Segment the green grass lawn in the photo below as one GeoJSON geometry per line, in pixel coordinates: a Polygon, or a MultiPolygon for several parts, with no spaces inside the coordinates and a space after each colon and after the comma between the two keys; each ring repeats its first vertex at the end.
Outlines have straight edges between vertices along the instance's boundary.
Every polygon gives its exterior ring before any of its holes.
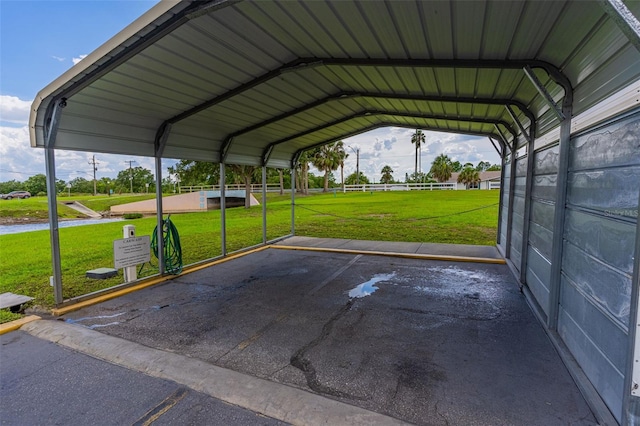
{"type": "MultiPolygon", "coordinates": [[[[100,212],[109,210],[110,206],[149,199],[155,198],[154,194],[128,195],[116,195],[110,196],[101,194],[94,197],[90,195],[74,196],[68,197],[65,195],[58,195],[58,214],[60,219],[65,219],[86,218],[82,214],[64,205],[65,202],[72,201],[77,201],[81,203],[92,210],[100,212]]],[[[34,197],[27,199],[0,200],[0,218],[22,219],[26,221],[33,220],[40,221],[48,219],[48,204],[47,197],[34,197]]]]}
{"type": "MultiPolygon", "coordinates": [[[[349,239],[494,245],[496,237],[499,191],[400,191],[392,192],[322,194],[296,198],[296,235],[349,239]]],[[[60,229],[60,235],[64,298],[70,298],[122,283],[122,275],[106,280],[89,280],[85,278],[85,271],[99,267],[113,267],[112,240],[122,238],[122,225],[134,223],[138,235],[151,235],[156,224],[156,218],[141,219],[60,229]]],[[[36,305],[53,306],[53,293],[49,283],[51,272],[49,231],[36,231],[25,233],[0,236],[0,292],[9,291],[34,297],[36,305]]],[[[176,214],[170,216],[180,234],[185,265],[215,257],[221,254],[220,210],[198,213],[176,214]]],[[[262,206],[255,206],[250,209],[236,208],[227,210],[227,249],[232,252],[262,242],[262,206]]],[[[268,194],[267,238],[273,239],[290,233],[290,195],[268,194]]],[[[20,207],[33,203],[34,209],[41,209],[39,202],[43,202],[46,210],[46,199],[34,198],[27,200],[9,200],[8,202],[24,202],[20,207]]],[[[94,207],[110,204],[116,197],[93,198],[94,207]]],[[[151,275],[158,272],[146,264],[141,275],[151,275]]],[[[84,196],[81,203],[93,208],[84,196]]]]}

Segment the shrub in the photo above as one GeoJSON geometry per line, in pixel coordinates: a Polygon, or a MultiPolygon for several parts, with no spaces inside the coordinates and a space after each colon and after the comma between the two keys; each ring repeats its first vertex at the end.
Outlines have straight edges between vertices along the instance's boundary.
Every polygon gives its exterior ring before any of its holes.
{"type": "Polygon", "coordinates": [[[123,218],[128,220],[133,219],[138,219],[143,217],[143,214],[139,213],[127,213],[123,215],[123,218]]]}

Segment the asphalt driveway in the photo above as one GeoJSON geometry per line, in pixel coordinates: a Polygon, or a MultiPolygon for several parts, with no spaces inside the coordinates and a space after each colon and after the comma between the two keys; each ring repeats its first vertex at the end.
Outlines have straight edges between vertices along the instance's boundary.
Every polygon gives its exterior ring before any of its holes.
{"type": "Polygon", "coordinates": [[[436,261],[364,255],[268,249],[201,270],[144,290],[65,315],[62,320],[113,336],[317,394],[412,423],[430,425],[450,424],[513,425],[595,424],[595,420],[555,350],[535,318],[505,265],[436,261]]]}

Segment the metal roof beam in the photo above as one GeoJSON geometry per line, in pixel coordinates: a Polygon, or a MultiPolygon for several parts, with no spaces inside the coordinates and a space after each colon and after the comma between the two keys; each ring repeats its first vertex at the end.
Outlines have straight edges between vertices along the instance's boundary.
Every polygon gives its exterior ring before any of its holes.
{"type": "Polygon", "coordinates": [[[556,74],[561,75],[561,71],[551,64],[543,61],[535,60],[516,60],[512,61],[500,60],[446,60],[424,59],[399,59],[335,58],[299,58],[268,72],[229,91],[214,97],[164,121],[174,124],[255,87],[281,75],[284,73],[313,68],[320,66],[359,66],[432,68],[466,68],[489,69],[521,69],[527,66],[544,69],[549,75],[556,74]]]}
{"type": "Polygon", "coordinates": [[[503,148],[504,150],[504,145],[502,141],[498,140],[498,141],[500,145],[500,150],[496,145],[494,140],[492,137],[488,137],[492,145],[500,157],[501,158],[502,158],[503,148]]]}
{"type": "Polygon", "coordinates": [[[275,146],[279,145],[334,126],[356,118],[386,115],[396,117],[400,117],[422,119],[445,120],[455,121],[498,125],[502,125],[515,137],[517,135],[512,127],[506,122],[502,120],[479,119],[456,116],[446,116],[426,114],[419,114],[372,110],[366,110],[358,113],[343,117],[339,119],[296,134],[270,143],[264,150],[262,158],[262,164],[266,164],[275,146]]]}
{"type": "MultiPolygon", "coordinates": [[[[414,129],[416,127],[398,123],[387,121],[377,123],[354,131],[348,132],[339,136],[331,138],[296,151],[292,157],[292,167],[294,167],[302,152],[330,143],[360,134],[383,127],[398,127],[414,129]]],[[[439,129],[428,129],[430,130],[448,133],[462,134],[476,136],[493,137],[498,139],[502,136],[495,133],[487,132],[456,131],[448,129],[439,129]]]]}
{"type": "Polygon", "coordinates": [[[513,151],[513,146],[515,146],[516,140],[514,137],[513,144],[509,144],[508,140],[504,135],[500,129],[497,124],[493,126],[498,134],[499,134],[500,138],[509,149],[511,151],[513,151]]]}
{"type": "Polygon", "coordinates": [[[223,146],[223,155],[228,145],[227,140],[234,138],[285,119],[289,117],[312,109],[329,102],[360,97],[365,98],[376,98],[396,100],[403,100],[458,103],[496,105],[503,106],[507,105],[514,106],[521,110],[526,117],[533,123],[535,120],[534,116],[523,103],[513,100],[485,98],[469,98],[465,97],[410,95],[381,93],[363,92],[341,92],[326,97],[263,121],[244,128],[228,135],[223,146]]]}
{"type": "Polygon", "coordinates": [[[505,105],[505,108],[509,115],[515,123],[527,141],[531,141],[531,136],[526,130],[523,125],[509,105],[505,105]]]}
{"type": "Polygon", "coordinates": [[[609,17],[618,27],[636,49],[640,51],[640,22],[627,7],[622,0],[599,0],[599,2],[605,12],[609,17]]]}
{"type": "Polygon", "coordinates": [[[54,103],[52,107],[50,113],[48,110],[48,117],[46,121],[46,125],[45,130],[46,130],[44,148],[51,148],[55,145],[55,141],[57,133],[59,126],[60,118],[63,108],[67,107],[66,99],[62,97],[62,99],[54,103]]]}
{"type": "Polygon", "coordinates": [[[163,155],[168,139],[171,129],[173,125],[169,123],[165,123],[159,128],[155,138],[154,144],[155,150],[155,157],[159,158],[163,155]]]}
{"type": "Polygon", "coordinates": [[[531,82],[535,88],[555,114],[560,121],[564,120],[564,115],[542,83],[537,77],[529,65],[522,68],[524,72],[531,82]]]}

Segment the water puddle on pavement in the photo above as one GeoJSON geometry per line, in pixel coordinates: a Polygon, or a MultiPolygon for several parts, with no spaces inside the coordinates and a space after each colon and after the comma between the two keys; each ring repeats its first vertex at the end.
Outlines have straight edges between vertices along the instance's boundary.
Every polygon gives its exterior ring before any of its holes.
{"type": "Polygon", "coordinates": [[[349,291],[349,298],[362,298],[370,295],[374,293],[378,288],[376,285],[378,282],[387,281],[391,279],[397,275],[394,271],[393,273],[389,274],[377,274],[373,276],[370,280],[358,285],[354,288],[349,291]]]}
{"type": "Polygon", "coordinates": [[[92,320],[108,319],[117,317],[125,314],[125,312],[115,314],[111,315],[104,315],[88,317],[84,317],[76,319],[65,319],[65,322],[72,324],[77,324],[84,327],[91,329],[99,328],[114,325],[120,324],[120,322],[112,322],[105,324],[99,324],[87,325],[82,323],[83,321],[92,320]]]}

